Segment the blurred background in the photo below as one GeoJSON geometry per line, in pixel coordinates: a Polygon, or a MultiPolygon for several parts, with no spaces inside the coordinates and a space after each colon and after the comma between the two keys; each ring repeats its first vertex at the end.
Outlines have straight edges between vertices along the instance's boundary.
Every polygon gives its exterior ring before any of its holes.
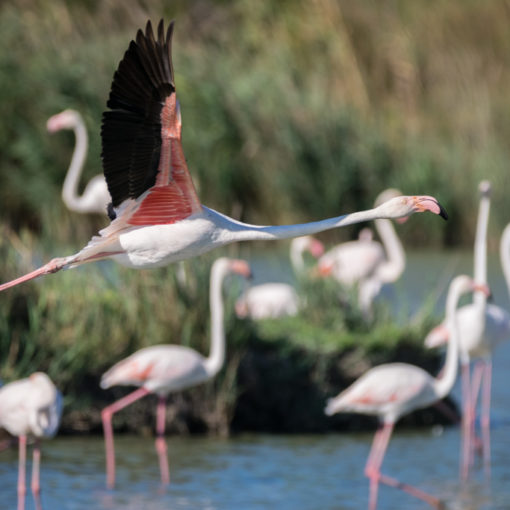
{"type": "MultiPolygon", "coordinates": [[[[344,0],[134,0],[21,0],[0,2],[0,281],[7,281],[54,257],[76,252],[109,220],[104,215],[71,213],[60,196],[75,141],[72,131],[49,135],[45,123],[50,116],[70,107],[82,113],[90,143],[79,191],[101,170],[100,126],[114,72],[130,41],[147,20],[176,19],[172,50],[177,91],[183,118],[183,144],[190,172],[204,204],[246,222],[264,224],[306,222],[371,207],[380,191],[392,186],[407,194],[433,194],[449,212],[449,221],[419,214],[397,229],[409,259],[401,280],[376,301],[373,317],[367,322],[352,296],[344,295],[341,307],[335,282],[302,278],[292,273],[288,257],[289,243],[237,244],[190,261],[179,271],[176,266],[137,272],[105,261],[17,286],[0,295],[0,377],[5,383],[42,369],[65,395],[61,433],[83,436],[60,439],[46,462],[62,480],[45,494],[53,509],[73,500],[73,508],[90,508],[90,496],[96,508],[270,508],[317,508],[364,508],[367,485],[361,474],[371,435],[246,438],[240,442],[221,442],[218,437],[240,432],[288,433],[374,430],[375,420],[354,415],[323,416],[324,402],[375,364],[397,360],[415,363],[437,374],[442,354],[423,349],[423,338],[443,316],[444,294],[452,274],[472,271],[472,251],[478,208],[478,182],[487,178],[493,186],[489,236],[489,279],[496,297],[508,308],[508,297],[497,254],[501,232],[510,218],[507,196],[510,129],[510,2],[503,0],[352,1],[344,0]],[[235,317],[233,306],[243,287],[233,280],[226,290],[227,364],[214,381],[172,397],[167,419],[169,433],[182,435],[170,440],[170,456],[177,482],[167,499],[152,499],[157,474],[151,442],[155,418],[155,397],[145,398],[115,416],[115,430],[136,433],[138,440],[120,439],[120,448],[139,461],[137,483],[130,482],[132,463],[119,469],[120,486],[130,486],[127,498],[98,491],[104,484],[100,410],[132,388],[99,389],[100,375],[117,361],[144,346],[166,343],[189,345],[206,354],[209,348],[208,273],[213,260],[221,254],[249,259],[258,282],[277,280],[294,283],[307,302],[296,317],[256,322],[235,317]],[[75,460],[84,450],[89,453],[78,473],[75,460]],[[181,438],[189,433],[210,433],[213,438],[181,438]]],[[[403,472],[406,480],[451,494],[457,467],[457,432],[433,429],[425,442],[423,433],[395,438],[392,473],[403,472]],[[448,452],[448,461],[438,465],[436,451],[448,452]],[[417,458],[428,466],[426,475],[415,467],[417,458]]],[[[508,502],[508,405],[506,380],[510,348],[495,360],[494,475],[499,491],[488,494],[475,485],[461,496],[457,508],[506,509],[508,502]]],[[[356,238],[364,224],[320,234],[326,247],[356,238]]],[[[15,497],[15,451],[0,466],[0,476],[15,497]]],[[[402,419],[408,425],[437,423],[439,417],[428,409],[402,419]]],[[[381,508],[397,508],[383,493],[381,508]]]]}

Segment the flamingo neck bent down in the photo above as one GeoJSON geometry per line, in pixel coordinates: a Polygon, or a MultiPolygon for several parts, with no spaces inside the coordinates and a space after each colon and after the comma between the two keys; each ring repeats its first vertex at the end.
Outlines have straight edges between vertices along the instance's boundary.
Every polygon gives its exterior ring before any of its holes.
{"type": "Polygon", "coordinates": [[[398,280],[405,268],[405,253],[402,245],[397,235],[394,227],[391,221],[386,219],[378,219],[374,222],[378,233],[382,241],[387,258],[376,270],[376,274],[379,280],[383,283],[390,283],[398,280]]]}
{"type": "Polygon", "coordinates": [[[207,373],[211,378],[215,376],[223,366],[225,358],[225,341],[224,318],[224,308],[222,294],[222,287],[223,281],[228,272],[228,267],[225,258],[216,260],[211,269],[210,286],[209,295],[211,318],[211,341],[210,352],[204,363],[204,367],[207,373]]]}
{"type": "Polygon", "coordinates": [[[449,394],[455,382],[457,376],[459,359],[459,330],[457,314],[457,306],[462,293],[461,289],[454,283],[450,288],[447,296],[446,307],[446,317],[447,323],[451,325],[451,335],[447,345],[447,350],[446,357],[443,369],[443,374],[441,378],[435,379],[434,387],[438,400],[449,394]]]}

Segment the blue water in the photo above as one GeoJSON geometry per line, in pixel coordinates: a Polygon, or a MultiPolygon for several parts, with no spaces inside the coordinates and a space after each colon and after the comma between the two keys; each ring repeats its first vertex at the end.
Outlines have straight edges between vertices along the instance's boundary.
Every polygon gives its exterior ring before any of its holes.
{"type": "MultiPolygon", "coordinates": [[[[167,489],[161,488],[153,438],[125,436],[116,438],[117,467],[117,485],[114,491],[105,490],[103,441],[100,437],[59,437],[43,443],[41,480],[42,490],[41,502],[43,510],[139,510],[201,509],[220,510],[356,510],[367,508],[368,486],[363,471],[373,435],[365,433],[296,436],[246,435],[227,439],[200,437],[169,437],[168,444],[172,482],[167,489]]],[[[494,357],[492,413],[492,477],[487,480],[481,465],[476,465],[469,483],[460,483],[458,475],[459,445],[459,427],[435,427],[416,430],[397,430],[390,443],[383,467],[384,472],[442,498],[449,510],[510,510],[510,397],[507,384],[510,365],[510,342],[501,346],[494,357]]],[[[382,299],[390,300],[396,311],[402,295],[406,295],[410,315],[419,309],[420,302],[433,292],[441,275],[471,270],[471,257],[455,254],[446,257],[427,254],[411,256],[402,283],[386,290],[382,299]],[[424,263],[424,258],[431,269],[424,275],[415,269],[424,263]]],[[[12,449],[0,453],[0,510],[16,509],[17,451],[12,449]]],[[[395,489],[381,486],[378,510],[427,509],[427,505],[395,489]]],[[[489,278],[498,305],[509,306],[505,288],[496,264],[492,264],[489,278]]],[[[283,263],[280,257],[268,266],[281,280],[283,263]]],[[[26,510],[37,508],[28,493],[26,510]]],[[[443,306],[444,298],[442,294],[438,299],[438,311],[443,306]]],[[[458,384],[452,393],[459,402],[458,384]]]]}

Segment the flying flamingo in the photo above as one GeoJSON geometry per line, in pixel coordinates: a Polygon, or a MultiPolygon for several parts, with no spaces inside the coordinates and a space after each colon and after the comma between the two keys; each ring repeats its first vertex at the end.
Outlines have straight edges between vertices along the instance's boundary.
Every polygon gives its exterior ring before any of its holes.
{"type": "Polygon", "coordinates": [[[156,345],[141,349],[116,364],[103,375],[100,384],[103,389],[118,385],[132,385],[140,388],[102,410],[102,417],[105,437],[107,480],[108,487],[113,488],[115,481],[115,464],[112,423],[113,414],[152,392],[158,395],[156,449],[158,454],[162,481],[165,484],[169,483],[169,472],[164,435],[165,427],[166,399],[169,394],[201,384],[213,378],[223,366],[225,355],[225,335],[223,317],[222,283],[227,274],[234,273],[249,278],[251,274],[249,265],[243,260],[223,258],[216,259],[211,269],[210,280],[211,343],[210,355],[206,358],[196,351],[188,347],[177,345],[156,345]]]}
{"type": "Polygon", "coordinates": [[[35,440],[33,452],[33,458],[31,488],[38,508],[40,489],[39,472],[41,455],[39,442],[40,438],[53,437],[57,431],[60,421],[62,409],[62,397],[48,376],[41,372],[37,372],[26,378],[9,383],[0,388],[0,427],[5,428],[10,434],[19,438],[18,500],[18,510],[24,510],[26,487],[26,454],[27,436],[33,436],[35,440]]]}
{"type": "MultiPolygon", "coordinates": [[[[237,315],[242,318],[249,316],[252,320],[259,320],[269,318],[275,318],[287,316],[293,316],[297,314],[300,306],[299,298],[295,288],[289,284],[278,282],[269,282],[249,287],[250,288],[246,289],[237,301],[235,307],[237,315]]],[[[309,251],[312,256],[316,258],[322,255],[324,249],[322,243],[316,239],[310,236],[302,236],[292,240],[290,250],[290,259],[294,269],[297,272],[304,270],[303,252],[309,251]]]]}
{"type": "Polygon", "coordinates": [[[400,417],[412,411],[433,404],[447,395],[453,386],[456,379],[458,366],[458,341],[457,319],[455,313],[460,296],[468,291],[479,290],[487,294],[488,286],[476,284],[469,276],[459,275],[451,282],[446,303],[446,313],[452,324],[452,340],[449,344],[442,376],[436,379],[419,367],[404,363],[394,363],[377,366],[368,371],[350,386],[336,397],[329,400],[325,412],[329,415],[340,412],[353,412],[378,416],[381,422],[381,426],[375,436],[365,469],[365,474],[370,480],[369,510],[376,510],[378,486],[379,482],[401,489],[437,508],[441,507],[439,500],[415,487],[400,482],[381,473],[380,469],[394,425],[400,417]]]}
{"type": "Polygon", "coordinates": [[[80,113],[71,109],[66,109],[58,114],[54,115],[47,120],[47,129],[51,134],[63,129],[73,129],[76,142],[71,161],[64,183],[62,191],[62,198],[68,209],[80,213],[97,213],[106,214],[108,204],[111,200],[104,176],[102,175],[97,175],[90,180],[81,196],[78,195],[78,187],[86,156],[88,144],[88,138],[86,128],[80,113]]]}
{"type": "MultiPolygon", "coordinates": [[[[499,343],[510,338],[510,315],[508,311],[496,305],[486,302],[486,296],[475,293],[472,303],[459,308],[458,312],[460,332],[460,345],[462,372],[463,425],[463,446],[461,454],[461,474],[464,479],[468,477],[474,442],[474,428],[477,400],[481,384],[483,388],[481,412],[482,440],[482,448],[486,473],[490,472],[490,407],[492,352],[499,343]],[[470,360],[477,360],[473,372],[472,380],[470,373],[470,360]]],[[[487,248],[487,231],[490,206],[490,195],[491,187],[489,181],[482,181],[479,186],[480,196],[480,204],[474,251],[474,276],[477,281],[486,282],[487,278],[486,252],[487,248]]],[[[510,295],[510,226],[506,227],[502,235],[500,245],[500,256],[506,282],[510,295]]],[[[439,346],[449,341],[451,325],[445,320],[428,334],[425,340],[425,345],[430,348],[439,346]]]]}
{"type": "MultiPolygon", "coordinates": [[[[372,240],[371,231],[363,229],[358,240],[343,243],[333,248],[324,254],[319,261],[318,267],[319,273],[325,276],[330,275],[343,285],[350,287],[358,284],[358,302],[361,310],[367,319],[372,315],[372,302],[380,292],[384,284],[396,282],[405,269],[405,252],[392,224],[388,219],[376,219],[375,226],[383,244],[372,240]]],[[[375,205],[377,206],[400,195],[400,191],[393,189],[386,189],[376,198],[375,205]]],[[[404,222],[406,217],[399,220],[404,222]]]]}
{"type": "Polygon", "coordinates": [[[242,223],[206,207],[200,203],[191,179],[181,145],[181,117],[179,104],[176,97],[172,63],[170,54],[173,22],[169,25],[166,36],[162,19],[158,27],[156,40],[149,20],[144,33],[139,29],[135,41],[131,42],[115,73],[107,106],[111,109],[104,113],[101,133],[103,169],[112,201],[108,211],[113,221],[76,254],[53,259],[38,269],[0,286],[0,291],[37,277],[101,259],[110,258],[123,265],[134,268],[152,268],[189,258],[237,241],[286,239],[383,217],[398,218],[418,212],[429,211],[447,218],[446,213],[434,197],[426,196],[404,196],[395,198],[374,209],[309,223],[283,226],[258,226],[242,223]]]}

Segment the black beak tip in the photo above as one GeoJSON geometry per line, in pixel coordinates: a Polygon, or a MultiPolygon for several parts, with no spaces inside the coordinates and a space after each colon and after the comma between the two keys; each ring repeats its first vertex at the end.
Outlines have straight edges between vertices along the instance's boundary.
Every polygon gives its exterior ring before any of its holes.
{"type": "Polygon", "coordinates": [[[439,214],[444,220],[448,220],[448,215],[445,209],[438,203],[440,210],[439,214]]]}

